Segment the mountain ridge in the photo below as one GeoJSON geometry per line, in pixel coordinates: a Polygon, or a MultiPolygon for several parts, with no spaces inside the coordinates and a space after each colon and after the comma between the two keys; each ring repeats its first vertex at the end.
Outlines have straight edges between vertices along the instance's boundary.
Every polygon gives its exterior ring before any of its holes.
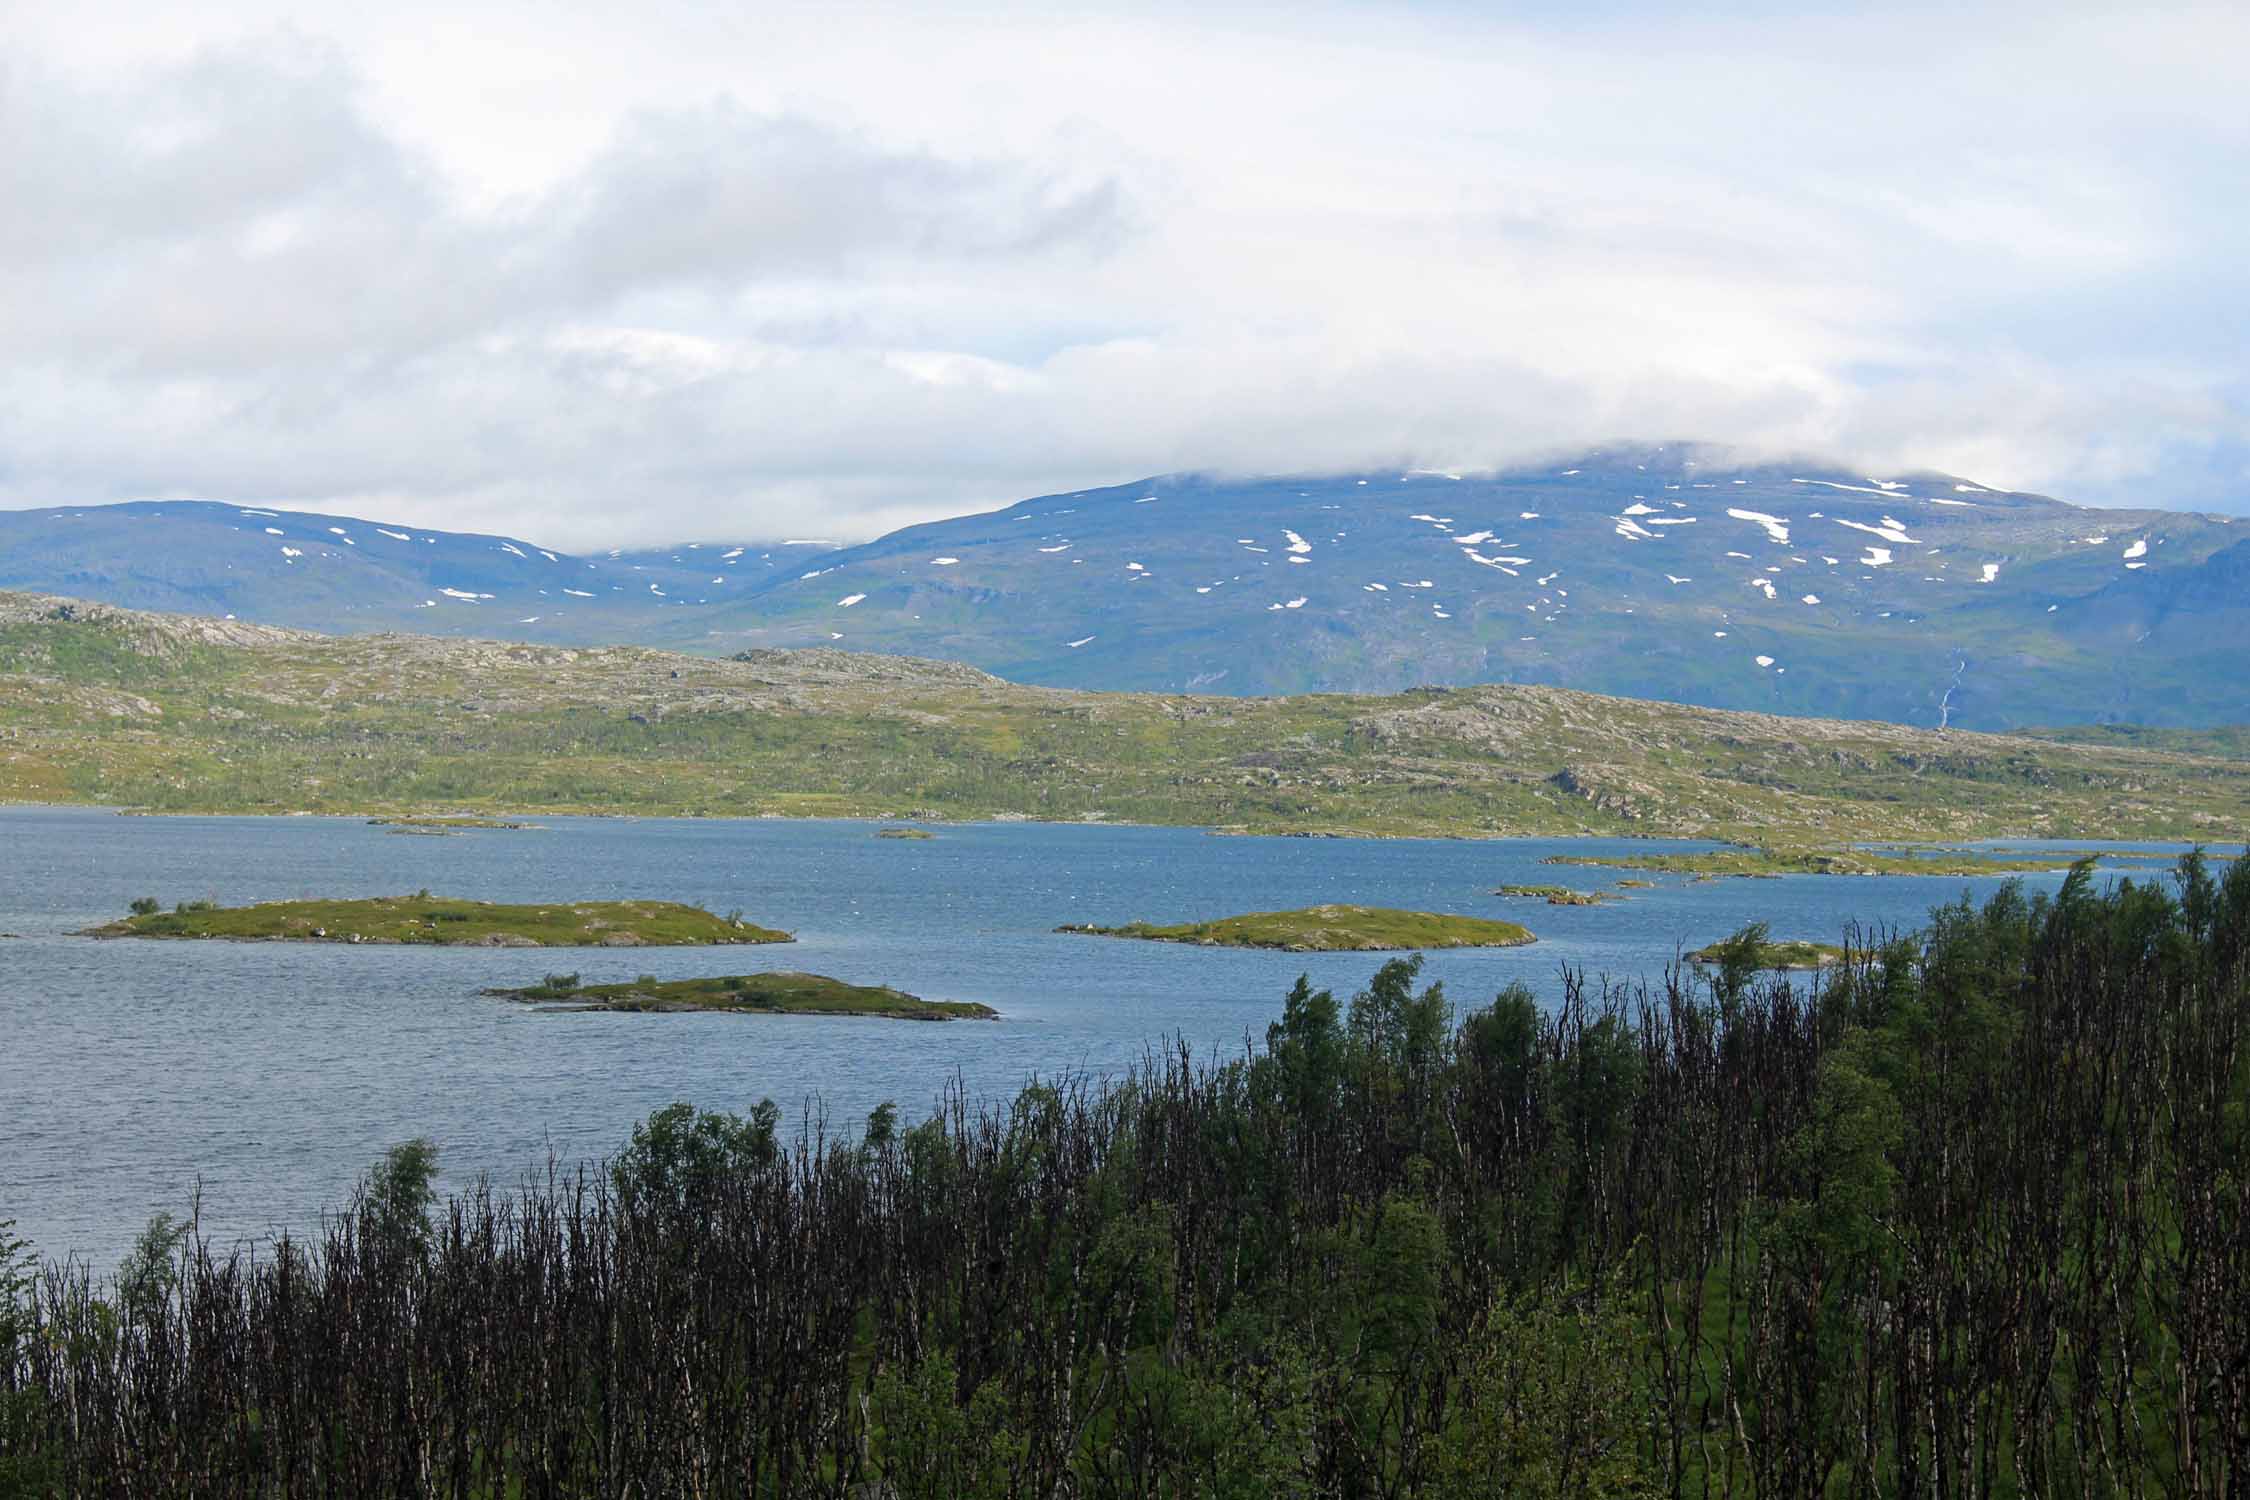
{"type": "MultiPolygon", "coordinates": [[[[2250,672],[2250,537],[2231,518],[2150,510],[2096,511],[1930,471],[1875,478],[1812,463],[1737,464],[1718,450],[1678,444],[1619,448],[1547,465],[1478,475],[1421,470],[1353,475],[1235,477],[1188,473],[1023,500],[993,511],[924,523],[849,547],[701,543],[581,559],[515,539],[411,531],[428,565],[321,590],[311,580],[368,562],[370,549],[332,539],[351,526],[395,553],[397,527],[246,507],[194,518],[223,532],[245,617],[325,629],[395,629],[584,644],[627,641],[709,654],[818,645],[956,660],[1032,685],[1250,696],[1515,681],[1722,708],[1983,729],[2116,721],[2192,729],[2242,719],[2240,684],[2250,672]]],[[[212,608],[212,594],[165,590],[187,565],[161,557],[145,573],[73,565],[22,521],[0,513],[0,586],[73,591],[129,606],[212,608]]]]}

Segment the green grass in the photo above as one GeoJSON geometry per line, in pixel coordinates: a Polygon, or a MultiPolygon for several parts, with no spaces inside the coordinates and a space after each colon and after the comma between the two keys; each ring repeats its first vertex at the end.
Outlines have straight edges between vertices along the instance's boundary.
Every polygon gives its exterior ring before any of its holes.
{"type": "MultiPolygon", "coordinates": [[[[1803,940],[1779,940],[1762,943],[1757,950],[1757,967],[1766,970],[1805,970],[1821,968],[1843,961],[1846,950],[1836,945],[1803,940]]],[[[1686,955],[1691,962],[1701,965],[1721,963],[1724,943],[1720,942],[1692,951],[1686,955]]]]}
{"type": "Polygon", "coordinates": [[[1510,884],[1497,888],[1492,894],[1510,898],[1542,899],[1552,906],[1593,906],[1625,898],[1606,892],[1589,892],[1556,885],[1524,884],[1510,884]]]}
{"type": "Polygon", "coordinates": [[[1058,932],[1203,945],[1310,951],[1392,951],[1526,945],[1534,940],[1533,934],[1517,924],[1473,917],[1346,905],[1324,905],[1298,910],[1247,914],[1210,921],[1165,926],[1139,922],[1113,927],[1084,924],[1064,925],[1058,932]]]}
{"type": "Polygon", "coordinates": [[[196,905],[173,911],[134,916],[91,930],[87,935],[111,938],[213,939],[479,946],[673,946],[788,942],[791,935],[722,917],[696,907],[661,901],[608,901],[512,906],[424,895],[345,900],[294,900],[235,907],[196,905]]]}
{"type": "Polygon", "coordinates": [[[767,973],[660,981],[645,978],[630,983],[578,986],[574,976],[552,976],[544,984],[518,989],[490,989],[483,993],[524,1001],[562,1001],[590,1010],[641,1012],[716,1011],[739,1013],[874,1016],[925,1021],[998,1018],[993,1008],[974,1002],[931,1001],[888,987],[855,985],[824,976],[798,972],[767,973]]]}

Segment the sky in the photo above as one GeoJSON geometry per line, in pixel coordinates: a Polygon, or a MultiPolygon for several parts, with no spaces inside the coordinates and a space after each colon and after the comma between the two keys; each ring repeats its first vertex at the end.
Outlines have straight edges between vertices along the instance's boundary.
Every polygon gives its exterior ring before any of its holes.
{"type": "Polygon", "coordinates": [[[0,508],[174,497],[292,505],[588,547],[726,537],[863,539],[898,525],[1176,469],[1258,472],[1509,465],[1614,440],[1696,440],[1894,471],[1926,467],[2087,503],[2250,512],[2250,7],[1890,5],[1824,12],[1750,4],[1707,19],[1670,4],[844,4],[177,0],[0,0],[0,508]]]}

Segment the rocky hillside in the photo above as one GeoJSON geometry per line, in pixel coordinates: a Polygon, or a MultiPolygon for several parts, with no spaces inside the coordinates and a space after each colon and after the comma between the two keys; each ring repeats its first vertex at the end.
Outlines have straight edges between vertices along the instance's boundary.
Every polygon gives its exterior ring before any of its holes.
{"type": "Polygon", "coordinates": [[[0,800],[88,801],[170,810],[599,812],[1112,819],[1304,832],[1693,834],[1799,844],[1887,838],[2172,836],[2233,844],[2250,825],[2250,762],[2128,745],[2093,745],[1683,707],[1533,685],[1252,699],[1176,694],[1113,694],[1019,686],[959,664],[821,649],[713,659],[636,647],[581,648],[400,636],[333,637],[21,595],[0,595],[0,800]]]}

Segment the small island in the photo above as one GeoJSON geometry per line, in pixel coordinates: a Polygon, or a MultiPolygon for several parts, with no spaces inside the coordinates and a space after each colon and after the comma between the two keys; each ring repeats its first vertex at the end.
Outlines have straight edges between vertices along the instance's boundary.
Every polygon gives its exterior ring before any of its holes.
{"type": "Polygon", "coordinates": [[[792,935],[684,904],[661,901],[602,901],[514,906],[422,894],[347,900],[291,900],[227,908],[205,901],[183,902],[167,913],[150,897],[134,902],[132,916],[81,933],[96,938],[201,939],[359,943],[486,947],[617,947],[729,945],[790,942],[792,935]]]}
{"type": "Polygon", "coordinates": [[[576,1011],[676,1013],[701,1011],[744,1014],[863,1016],[922,1021],[999,1018],[993,1008],[976,1002],[930,1001],[889,987],[855,985],[824,976],[799,972],[770,972],[757,974],[666,980],[645,976],[629,983],[580,986],[577,974],[547,976],[540,984],[516,989],[485,989],[481,994],[576,1011]]]}
{"type": "Polygon", "coordinates": [[[1336,951],[1385,951],[1520,946],[1536,940],[1529,930],[1510,922],[1455,915],[1333,904],[1298,910],[1247,914],[1209,921],[1165,926],[1139,922],[1114,927],[1067,923],[1056,932],[1210,946],[1274,949],[1295,952],[1336,951]]]}
{"type": "Polygon", "coordinates": [[[372,817],[367,820],[369,826],[380,826],[396,833],[444,834],[473,830],[533,830],[542,826],[525,822],[466,815],[397,815],[372,817]]]}
{"type": "Polygon", "coordinates": [[[928,840],[937,837],[934,833],[924,829],[909,827],[887,827],[878,830],[874,836],[880,839],[909,840],[928,840]]]}
{"type": "Polygon", "coordinates": [[[1503,897],[1545,900],[1547,904],[1559,906],[1595,906],[1626,898],[1607,892],[1593,891],[1581,891],[1562,886],[1509,884],[1498,888],[1492,893],[1503,897]]]}
{"type": "MultiPolygon", "coordinates": [[[[1836,945],[1804,940],[1766,940],[1761,935],[1756,942],[1754,967],[1761,970],[1819,970],[1844,961],[1846,954],[1844,949],[1836,945]]],[[[1691,951],[1686,956],[1692,964],[1708,967],[1723,964],[1727,948],[1737,939],[1728,939],[1691,951]]]]}

